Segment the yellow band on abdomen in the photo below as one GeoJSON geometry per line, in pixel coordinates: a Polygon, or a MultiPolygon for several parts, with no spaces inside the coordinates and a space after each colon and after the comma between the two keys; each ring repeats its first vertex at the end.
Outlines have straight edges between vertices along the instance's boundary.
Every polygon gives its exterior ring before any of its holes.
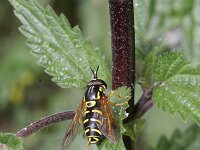
{"type": "Polygon", "coordinates": [[[87,101],[86,103],[86,107],[94,107],[96,105],[96,101],[87,101]]]}

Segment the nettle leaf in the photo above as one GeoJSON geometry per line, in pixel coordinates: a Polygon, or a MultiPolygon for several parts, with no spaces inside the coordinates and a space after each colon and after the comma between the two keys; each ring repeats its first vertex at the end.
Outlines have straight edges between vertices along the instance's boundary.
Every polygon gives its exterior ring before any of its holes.
{"type": "Polygon", "coordinates": [[[104,80],[109,84],[110,79],[109,70],[105,61],[105,59],[98,48],[94,48],[89,41],[85,40],[82,35],[80,30],[76,25],[73,29],[64,15],[57,16],[53,10],[48,6],[45,10],[37,1],[31,0],[9,0],[15,9],[15,14],[23,25],[19,29],[22,34],[28,39],[27,44],[32,50],[32,52],[38,59],[38,63],[45,68],[45,71],[53,77],[53,81],[58,82],[56,83],[62,87],[77,87],[81,88],[85,87],[87,82],[92,78],[92,73],[89,67],[96,69],[99,64],[100,70],[98,76],[104,80]]]}
{"type": "Polygon", "coordinates": [[[121,150],[125,150],[125,147],[123,142],[122,135],[123,134],[127,131],[126,130],[123,125],[123,118],[124,120],[127,116],[126,110],[128,107],[129,106],[127,102],[128,102],[131,97],[131,89],[125,86],[124,86],[117,89],[110,95],[109,100],[111,100],[111,105],[113,105],[112,109],[114,114],[115,115],[119,130],[120,131],[119,136],[119,142],[116,144],[111,144],[108,139],[103,140],[101,144],[99,146],[98,144],[98,149],[101,150],[105,148],[105,149],[116,150],[120,149],[121,150]],[[118,106],[114,106],[115,104],[119,104],[118,106]]]}
{"type": "Polygon", "coordinates": [[[141,131],[143,131],[143,128],[146,121],[144,118],[139,118],[141,119],[136,119],[133,121],[129,123],[124,124],[124,126],[126,130],[125,135],[129,136],[133,141],[136,141],[137,137],[141,134],[141,131]]]}
{"type": "Polygon", "coordinates": [[[188,63],[183,54],[178,52],[170,52],[163,55],[164,56],[159,56],[154,64],[153,69],[154,67],[153,74],[154,78],[159,81],[164,81],[168,79],[170,77],[176,74],[179,70],[180,69],[188,63]]]}
{"type": "Polygon", "coordinates": [[[143,66],[142,64],[141,77],[141,81],[140,81],[143,88],[146,88],[150,86],[153,82],[152,78],[153,78],[154,65],[156,60],[157,60],[157,57],[158,53],[162,51],[163,50],[163,46],[159,46],[155,47],[145,58],[143,66]]]}
{"type": "Polygon", "coordinates": [[[158,57],[158,59],[154,67],[154,78],[155,78],[157,82],[161,82],[161,84],[156,88],[155,89],[153,93],[153,98],[158,106],[163,108],[163,110],[166,110],[172,113],[172,114],[177,113],[185,120],[189,118],[190,118],[199,125],[200,125],[200,64],[189,64],[182,54],[180,53],[175,52],[171,52],[164,55],[165,56],[158,57]]]}
{"type": "Polygon", "coordinates": [[[118,104],[126,102],[131,98],[131,90],[130,88],[126,86],[123,86],[116,89],[116,90],[111,92],[110,95],[108,95],[110,101],[111,101],[116,104],[118,104]]]}
{"type": "Polygon", "coordinates": [[[0,149],[3,150],[9,150],[7,149],[12,150],[23,150],[23,143],[21,139],[17,138],[14,134],[6,133],[0,133],[0,149]]]}
{"type": "Polygon", "coordinates": [[[181,149],[194,150],[198,150],[200,146],[199,139],[200,141],[200,128],[197,126],[192,125],[183,133],[182,133],[178,130],[179,129],[175,130],[170,139],[168,139],[163,135],[158,142],[156,148],[151,148],[151,150],[176,150],[181,149]]]}

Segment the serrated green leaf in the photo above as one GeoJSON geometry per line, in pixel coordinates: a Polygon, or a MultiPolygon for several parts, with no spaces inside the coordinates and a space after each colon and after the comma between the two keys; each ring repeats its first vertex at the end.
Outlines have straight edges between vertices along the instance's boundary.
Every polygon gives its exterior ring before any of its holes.
{"type": "Polygon", "coordinates": [[[118,104],[126,102],[131,98],[131,89],[125,86],[121,86],[123,87],[118,88],[114,91],[111,92],[109,98],[109,100],[116,104],[118,104]]]}
{"type": "Polygon", "coordinates": [[[3,150],[9,150],[7,149],[12,150],[23,150],[23,143],[21,139],[17,138],[14,134],[8,133],[0,133],[0,149],[3,150]]]}
{"type": "Polygon", "coordinates": [[[182,53],[176,52],[169,52],[165,54],[158,57],[156,62],[154,64],[153,68],[154,68],[153,72],[153,76],[155,80],[160,81],[164,81],[166,80],[172,76],[178,73],[179,70],[187,64],[188,64],[187,60],[185,58],[182,53]]]}
{"type": "Polygon", "coordinates": [[[185,120],[189,118],[190,118],[195,122],[200,125],[200,69],[200,64],[189,64],[186,60],[182,54],[173,52],[172,53],[168,53],[164,56],[159,57],[157,62],[155,65],[154,70],[154,76],[157,80],[159,82],[163,82],[154,90],[153,94],[153,98],[157,104],[158,106],[163,108],[163,110],[166,110],[172,113],[172,114],[177,113],[185,120]]]}
{"type": "Polygon", "coordinates": [[[195,75],[200,75],[200,63],[190,63],[192,64],[188,64],[183,67],[179,70],[178,74],[182,74],[195,75]]]}
{"type": "Polygon", "coordinates": [[[92,72],[90,71],[90,67],[95,70],[99,64],[100,70],[98,76],[104,80],[109,84],[110,78],[109,70],[105,61],[105,59],[98,48],[94,48],[91,43],[87,41],[83,38],[80,30],[77,26],[72,28],[66,18],[62,15],[58,17],[54,12],[49,6],[45,10],[37,1],[31,0],[9,0],[15,9],[15,14],[19,19],[23,25],[20,27],[20,31],[28,40],[27,45],[32,49],[32,53],[38,58],[38,63],[45,68],[45,71],[52,76],[55,82],[62,87],[77,87],[81,88],[85,87],[87,82],[92,78],[92,72]]]}
{"type": "Polygon", "coordinates": [[[153,75],[155,60],[156,62],[158,53],[162,51],[163,49],[163,47],[161,46],[157,46],[159,47],[155,47],[145,58],[144,63],[142,67],[141,74],[141,81],[140,81],[143,88],[146,88],[150,86],[151,84],[152,86],[153,80],[153,75]]]}
{"type": "Polygon", "coordinates": [[[100,150],[106,148],[104,149],[115,150],[125,150],[125,148],[122,137],[122,133],[123,135],[126,131],[123,125],[123,118],[124,120],[127,116],[127,114],[125,110],[128,108],[128,104],[126,103],[122,105],[117,106],[113,106],[116,104],[121,104],[128,101],[131,97],[130,98],[131,93],[131,89],[126,87],[127,86],[124,86],[117,89],[113,92],[109,98],[110,101],[111,99],[111,105],[113,105],[112,110],[113,110],[114,115],[115,115],[118,126],[119,132],[119,142],[116,144],[111,144],[108,139],[105,139],[99,146],[98,144],[98,149],[100,150]]]}
{"type": "Polygon", "coordinates": [[[164,136],[161,137],[157,144],[156,148],[150,148],[153,150],[180,150],[178,149],[185,150],[198,150],[200,146],[199,139],[200,141],[200,128],[197,126],[192,125],[183,133],[182,134],[179,130],[175,130],[173,134],[170,139],[168,139],[164,136]]]}

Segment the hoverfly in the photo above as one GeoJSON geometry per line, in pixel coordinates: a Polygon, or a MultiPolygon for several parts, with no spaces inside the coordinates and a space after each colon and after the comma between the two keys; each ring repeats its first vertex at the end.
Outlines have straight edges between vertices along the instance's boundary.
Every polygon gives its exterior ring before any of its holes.
{"type": "Polygon", "coordinates": [[[104,137],[108,138],[110,142],[114,144],[117,143],[118,139],[118,130],[115,118],[109,104],[108,98],[104,93],[105,89],[107,88],[107,84],[102,80],[97,77],[97,73],[99,68],[99,66],[98,66],[95,73],[91,68],[90,68],[94,76],[92,80],[88,82],[87,87],[87,89],[83,98],[81,102],[76,111],[76,114],[73,119],[65,135],[63,140],[62,147],[64,149],[68,148],[73,140],[74,140],[76,136],[80,131],[80,126],[82,125],[89,144],[96,144],[104,137]]]}

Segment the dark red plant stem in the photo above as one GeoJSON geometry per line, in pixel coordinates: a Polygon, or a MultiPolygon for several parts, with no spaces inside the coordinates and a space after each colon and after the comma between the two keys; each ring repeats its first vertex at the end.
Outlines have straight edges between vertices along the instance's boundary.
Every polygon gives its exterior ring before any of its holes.
{"type": "Polygon", "coordinates": [[[149,88],[144,90],[142,95],[134,107],[134,111],[132,117],[133,117],[133,121],[134,120],[143,116],[146,112],[152,108],[153,104],[153,102],[152,97],[154,88],[155,88],[162,84],[162,82],[158,82],[160,83],[155,84],[149,88]]]}
{"type": "MultiPolygon", "coordinates": [[[[131,0],[109,0],[110,21],[111,29],[112,54],[112,89],[114,90],[119,87],[123,86],[127,86],[131,88],[132,90],[132,97],[130,101],[129,102],[129,109],[127,110],[130,115],[128,116],[132,116],[132,115],[134,111],[134,97],[135,65],[135,49],[134,47],[135,43],[133,24],[134,24],[133,5],[133,1],[131,0]]],[[[124,143],[126,147],[126,149],[132,149],[133,145],[133,141],[128,137],[124,135],[124,143]]],[[[123,121],[127,122],[131,121],[131,117],[130,117],[123,121]]]]}
{"type": "Polygon", "coordinates": [[[152,96],[153,92],[153,88],[151,88],[146,90],[145,90],[140,98],[134,108],[133,118],[136,119],[142,117],[153,105],[152,96]]]}
{"type": "Polygon", "coordinates": [[[110,18],[111,29],[112,47],[112,60],[113,64],[112,69],[112,88],[113,90],[117,88],[122,86],[126,86],[133,87],[135,65],[133,60],[134,58],[134,54],[135,54],[133,50],[134,45],[133,28],[133,1],[131,0],[109,0],[110,18]]]}
{"type": "Polygon", "coordinates": [[[51,126],[49,125],[57,123],[59,122],[63,122],[61,121],[72,119],[75,115],[75,111],[69,111],[65,112],[62,112],[48,116],[37,121],[32,123],[26,127],[17,132],[16,135],[17,137],[21,137],[23,138],[31,134],[44,127],[51,126]]]}

